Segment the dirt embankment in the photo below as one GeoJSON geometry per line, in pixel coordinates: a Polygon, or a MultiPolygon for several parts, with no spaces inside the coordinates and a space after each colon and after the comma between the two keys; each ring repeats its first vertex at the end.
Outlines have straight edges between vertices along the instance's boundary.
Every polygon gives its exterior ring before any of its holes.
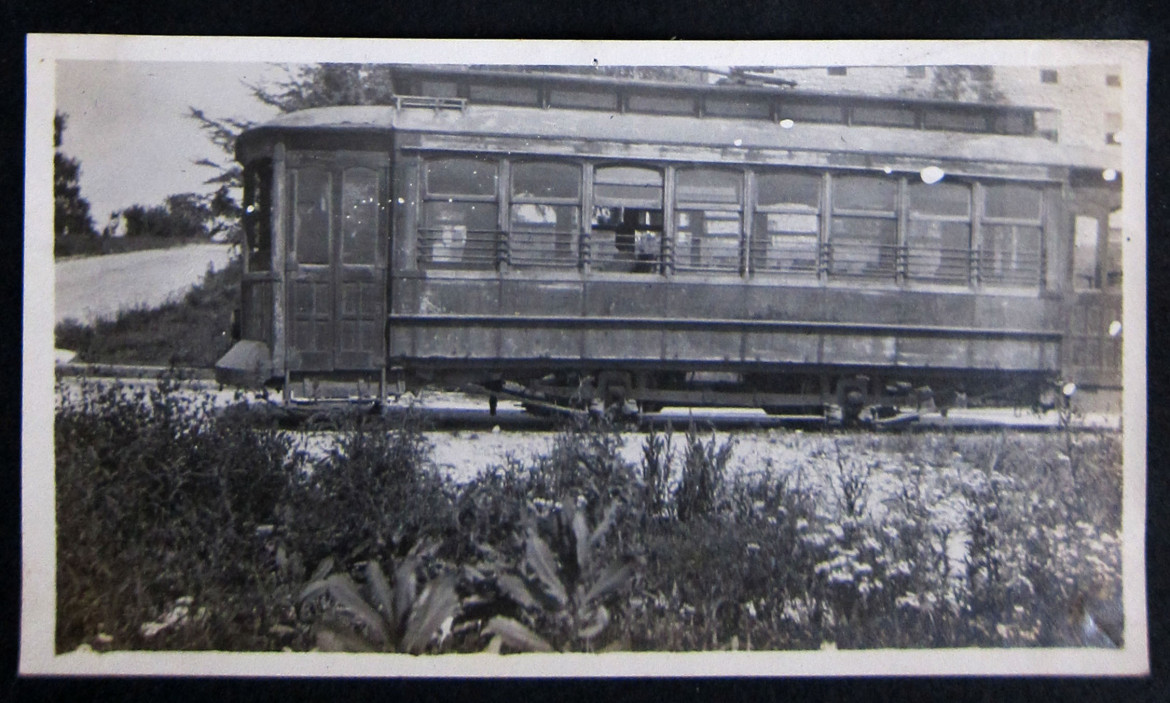
{"type": "Polygon", "coordinates": [[[103,318],[112,318],[121,310],[137,307],[156,307],[182,294],[198,282],[210,268],[217,270],[227,265],[231,255],[229,245],[206,244],[169,249],[160,249],[105,256],[73,259],[56,263],[54,267],[55,283],[55,323],[70,319],[87,324],[103,318]]]}

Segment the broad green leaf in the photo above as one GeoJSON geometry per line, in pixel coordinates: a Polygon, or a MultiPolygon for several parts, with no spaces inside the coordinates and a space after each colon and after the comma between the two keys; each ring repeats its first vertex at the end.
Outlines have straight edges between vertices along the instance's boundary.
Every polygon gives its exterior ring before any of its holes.
{"type": "Polygon", "coordinates": [[[454,616],[459,606],[459,600],[455,589],[456,577],[451,574],[447,574],[427,584],[410,614],[401,644],[401,650],[412,653],[420,653],[438,630],[445,620],[454,616]]]}
{"type": "Polygon", "coordinates": [[[401,630],[405,623],[417,595],[417,578],[414,571],[418,561],[413,557],[409,557],[395,570],[395,578],[394,605],[392,617],[396,625],[396,629],[401,630]]]}
{"type": "Polygon", "coordinates": [[[327,556],[319,563],[309,580],[312,581],[324,580],[331,572],[335,563],[331,556],[327,556]]]}
{"type": "MultiPolygon", "coordinates": [[[[501,616],[497,616],[492,618],[484,628],[483,632],[502,639],[504,643],[514,649],[532,652],[550,652],[554,651],[550,644],[522,624],[513,619],[501,616]]],[[[495,654],[499,651],[497,646],[495,654]]]]}
{"type": "Polygon", "coordinates": [[[539,609],[539,605],[533,597],[527,585],[519,578],[510,574],[502,574],[496,578],[497,584],[504,594],[523,607],[534,610],[539,609]]]}
{"type": "Polygon", "coordinates": [[[482,653],[499,655],[503,641],[499,635],[496,635],[491,638],[487,647],[482,653]]]}
{"type": "Polygon", "coordinates": [[[526,560],[530,567],[545,587],[547,591],[559,604],[564,605],[567,601],[567,595],[564,587],[558,578],[555,559],[548,546],[532,527],[529,527],[526,545],[526,560]]]}
{"type": "Polygon", "coordinates": [[[328,588],[328,584],[323,580],[314,580],[307,584],[302,590],[298,600],[302,602],[323,594],[327,592],[328,588]]]}
{"type": "Polygon", "coordinates": [[[347,574],[335,574],[326,579],[330,596],[340,605],[352,613],[361,623],[367,627],[373,640],[379,644],[386,643],[389,634],[384,620],[360,595],[356,586],[347,574]]]}
{"type": "Polygon", "coordinates": [[[583,513],[579,511],[574,511],[571,523],[571,527],[575,538],[575,547],[578,565],[583,573],[589,569],[591,562],[591,536],[583,513]]]}
{"type": "Polygon", "coordinates": [[[620,506],[620,502],[614,501],[606,509],[601,520],[592,533],[590,537],[590,543],[595,544],[601,541],[614,524],[616,520],[617,512],[620,506]]]}
{"type": "Polygon", "coordinates": [[[324,623],[316,626],[316,646],[320,651],[329,652],[370,652],[376,650],[361,637],[347,628],[334,623],[324,623]]]}
{"type": "Polygon", "coordinates": [[[625,587],[633,577],[634,573],[633,567],[629,563],[620,565],[612,565],[603,570],[597,581],[584,597],[584,602],[589,603],[602,598],[625,587]]]}
{"type": "Polygon", "coordinates": [[[583,639],[589,640],[594,638],[601,634],[610,622],[608,610],[603,606],[599,606],[594,615],[592,622],[577,633],[583,639]]]}
{"type": "Polygon", "coordinates": [[[393,592],[382,568],[376,559],[370,559],[367,564],[366,569],[367,580],[376,605],[380,606],[385,617],[392,621],[394,617],[394,611],[393,592]]]}

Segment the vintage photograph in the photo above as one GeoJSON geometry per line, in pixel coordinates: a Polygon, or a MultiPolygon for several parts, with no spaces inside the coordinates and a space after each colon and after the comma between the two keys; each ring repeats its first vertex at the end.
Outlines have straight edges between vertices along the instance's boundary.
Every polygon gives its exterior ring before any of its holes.
{"type": "Polygon", "coordinates": [[[214,39],[42,35],[29,37],[22,671],[29,673],[496,675],[1136,674],[1148,671],[1143,543],[1145,514],[1145,45],[1137,42],[986,42],[650,44],[214,39]]]}

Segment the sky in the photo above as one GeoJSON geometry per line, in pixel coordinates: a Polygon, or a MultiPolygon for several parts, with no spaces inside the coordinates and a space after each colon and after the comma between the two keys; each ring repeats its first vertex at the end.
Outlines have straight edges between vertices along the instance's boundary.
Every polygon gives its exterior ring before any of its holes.
{"type": "Polygon", "coordinates": [[[247,85],[279,79],[286,74],[276,65],[260,63],[152,62],[59,60],[56,65],[56,108],[68,116],[61,152],[81,162],[81,193],[90,202],[93,219],[99,231],[108,221],[111,212],[134,204],[155,205],[174,193],[215,191],[203,182],[216,174],[215,170],[192,163],[204,157],[223,164],[229,158],[206,138],[195,120],[185,116],[191,105],[214,117],[234,117],[263,122],[278,113],[253,97],[247,85]]]}

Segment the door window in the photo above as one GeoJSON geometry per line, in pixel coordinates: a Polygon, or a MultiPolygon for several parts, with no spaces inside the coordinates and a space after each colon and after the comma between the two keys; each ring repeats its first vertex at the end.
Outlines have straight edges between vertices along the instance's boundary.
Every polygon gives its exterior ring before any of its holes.
{"type": "Polygon", "coordinates": [[[294,203],[295,201],[293,234],[297,262],[301,264],[329,264],[330,256],[332,209],[331,204],[332,174],[320,168],[311,167],[293,170],[294,203]]]}

